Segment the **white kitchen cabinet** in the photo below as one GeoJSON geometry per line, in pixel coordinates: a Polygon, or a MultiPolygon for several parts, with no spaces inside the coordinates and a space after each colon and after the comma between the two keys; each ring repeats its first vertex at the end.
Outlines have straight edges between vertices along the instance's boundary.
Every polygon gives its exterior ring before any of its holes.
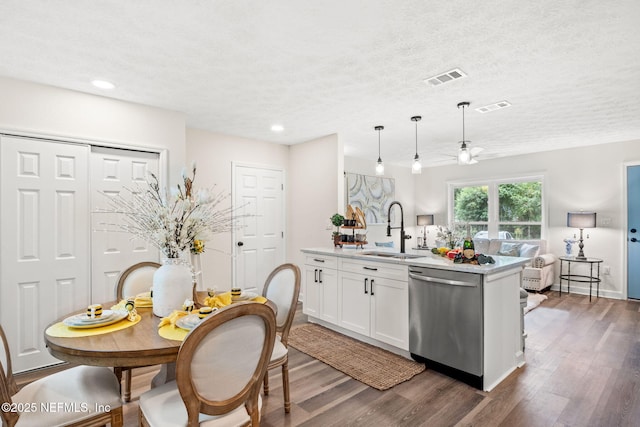
{"type": "Polygon", "coordinates": [[[330,323],[338,324],[338,294],[337,285],[338,281],[337,262],[337,257],[313,255],[306,256],[304,271],[304,292],[303,313],[309,316],[323,320],[330,323]]]}
{"type": "Polygon", "coordinates": [[[384,265],[380,263],[352,260],[338,260],[338,297],[340,310],[338,326],[404,350],[408,350],[408,274],[406,266],[392,264],[384,265]]]}

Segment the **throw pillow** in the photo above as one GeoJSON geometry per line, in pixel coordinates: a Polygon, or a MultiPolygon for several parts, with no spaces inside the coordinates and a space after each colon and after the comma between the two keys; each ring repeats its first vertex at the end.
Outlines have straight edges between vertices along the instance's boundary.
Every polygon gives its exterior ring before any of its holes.
{"type": "Polygon", "coordinates": [[[537,256],[539,249],[539,245],[533,245],[525,243],[521,246],[519,254],[520,257],[532,258],[536,256],[537,256]]]}
{"type": "Polygon", "coordinates": [[[502,242],[500,249],[497,253],[497,255],[504,256],[511,256],[518,257],[520,252],[520,248],[522,245],[522,243],[512,243],[502,242]]]}
{"type": "Polygon", "coordinates": [[[375,245],[379,247],[389,247],[393,248],[394,246],[394,242],[392,241],[388,242],[375,242],[375,245]]]}

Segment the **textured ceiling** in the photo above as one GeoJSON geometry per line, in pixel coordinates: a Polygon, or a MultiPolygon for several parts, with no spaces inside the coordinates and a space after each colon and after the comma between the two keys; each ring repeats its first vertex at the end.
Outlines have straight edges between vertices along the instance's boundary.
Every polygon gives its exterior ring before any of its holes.
{"type": "Polygon", "coordinates": [[[426,165],[451,163],[462,138],[462,116],[456,105],[461,101],[472,102],[465,114],[466,135],[471,147],[483,147],[480,159],[640,138],[640,1],[547,0],[529,1],[326,0],[322,1],[281,0],[173,1],[165,0],[59,1],[4,0],[0,1],[0,75],[185,112],[188,126],[220,133],[290,145],[338,132],[349,156],[377,159],[377,125],[386,126],[381,134],[382,158],[386,162],[410,165],[415,151],[415,126],[409,117],[422,115],[418,128],[418,152],[426,165]],[[435,87],[428,86],[422,80],[455,68],[461,69],[469,77],[435,87]],[[513,106],[485,114],[478,113],[474,108],[505,100],[513,106]],[[92,87],[89,82],[96,77],[115,82],[117,89],[107,92],[92,87]],[[269,130],[274,122],[286,128],[279,134],[269,130]]]}

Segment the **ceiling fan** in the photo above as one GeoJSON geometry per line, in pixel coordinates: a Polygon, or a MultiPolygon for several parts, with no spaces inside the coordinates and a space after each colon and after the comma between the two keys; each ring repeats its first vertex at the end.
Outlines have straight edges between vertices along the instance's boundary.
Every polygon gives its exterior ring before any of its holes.
{"type": "Polygon", "coordinates": [[[466,145],[472,141],[465,140],[464,111],[465,107],[467,107],[471,104],[468,102],[461,102],[456,105],[460,109],[462,106],[462,141],[460,141],[461,146],[460,146],[457,157],[458,164],[462,165],[466,165],[478,163],[476,158],[479,153],[484,149],[480,147],[475,147],[471,148],[466,145]]]}

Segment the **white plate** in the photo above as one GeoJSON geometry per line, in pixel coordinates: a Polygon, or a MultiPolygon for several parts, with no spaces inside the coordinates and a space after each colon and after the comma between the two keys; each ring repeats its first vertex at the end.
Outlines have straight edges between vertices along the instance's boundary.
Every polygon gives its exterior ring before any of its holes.
{"type": "Polygon", "coordinates": [[[91,319],[91,322],[86,321],[87,317],[86,313],[71,316],[63,320],[63,324],[69,327],[76,328],[93,328],[105,326],[115,323],[127,317],[129,312],[125,311],[119,311],[103,310],[111,312],[106,318],[104,315],[97,319],[91,319]]]}
{"type": "Polygon", "coordinates": [[[71,317],[68,319],[73,319],[73,323],[84,323],[82,324],[91,323],[99,323],[111,318],[115,313],[111,310],[103,310],[102,315],[96,318],[92,318],[86,313],[79,314],[71,317]]]}
{"type": "MultiPolygon", "coordinates": [[[[182,329],[188,330],[192,329],[205,319],[199,318],[198,314],[194,313],[180,318],[176,321],[176,326],[182,329]]],[[[214,313],[219,310],[214,307],[210,315],[214,313]]]]}
{"type": "Polygon", "coordinates": [[[232,297],[232,301],[243,301],[251,299],[256,297],[259,296],[257,293],[248,291],[243,291],[240,296],[236,297],[232,297]]]}

